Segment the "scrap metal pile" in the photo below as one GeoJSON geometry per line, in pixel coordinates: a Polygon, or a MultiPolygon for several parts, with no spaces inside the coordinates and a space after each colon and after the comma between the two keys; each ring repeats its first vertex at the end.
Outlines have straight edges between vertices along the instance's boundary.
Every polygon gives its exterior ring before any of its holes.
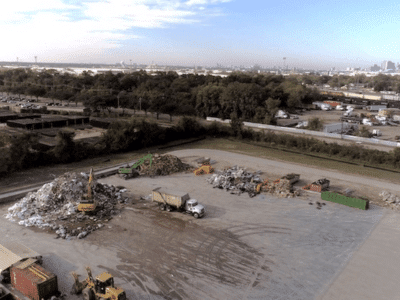
{"type": "Polygon", "coordinates": [[[87,191],[87,188],[89,176],[85,173],[66,173],[50,183],[45,184],[36,193],[30,193],[12,206],[8,208],[8,213],[5,217],[9,220],[25,226],[34,226],[56,232],[59,237],[64,238],[76,237],[83,238],[91,232],[103,227],[105,223],[120,211],[116,207],[118,202],[122,203],[128,200],[122,196],[126,190],[93,181],[93,197],[97,205],[97,210],[90,215],[77,211],[78,204],[87,191]]]}
{"type": "Polygon", "coordinates": [[[183,163],[178,157],[171,155],[160,155],[156,154],[152,156],[152,162],[146,160],[140,167],[140,174],[150,176],[163,176],[175,173],[186,171],[191,169],[192,167],[187,164],[183,163]]]}
{"type": "Polygon", "coordinates": [[[256,196],[259,192],[263,191],[276,194],[283,197],[292,197],[299,194],[297,192],[293,193],[293,189],[292,182],[287,179],[279,179],[271,182],[267,180],[263,181],[260,176],[261,172],[260,170],[255,173],[248,172],[244,169],[237,166],[225,170],[219,174],[213,174],[210,178],[206,179],[215,188],[225,189],[231,193],[239,195],[243,193],[248,193],[250,197],[256,196]]]}

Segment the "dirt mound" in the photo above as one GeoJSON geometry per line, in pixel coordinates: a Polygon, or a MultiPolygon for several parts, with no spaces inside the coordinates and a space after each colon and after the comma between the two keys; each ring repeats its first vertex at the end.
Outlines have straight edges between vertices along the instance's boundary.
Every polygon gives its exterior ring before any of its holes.
{"type": "Polygon", "coordinates": [[[140,172],[142,175],[155,176],[162,176],[194,169],[194,168],[189,165],[182,162],[178,157],[171,155],[160,155],[157,154],[153,155],[151,165],[149,160],[145,161],[140,167],[140,172]]]}
{"type": "Polygon", "coordinates": [[[56,232],[60,238],[68,238],[76,236],[82,238],[91,232],[104,226],[103,222],[106,222],[119,212],[116,206],[118,202],[123,202],[122,194],[125,190],[99,183],[93,180],[93,197],[97,205],[97,211],[92,215],[87,215],[76,210],[79,202],[88,191],[88,182],[89,176],[85,173],[67,173],[42,186],[37,192],[29,194],[9,208],[6,218],[21,225],[28,226],[34,226],[56,232]]]}

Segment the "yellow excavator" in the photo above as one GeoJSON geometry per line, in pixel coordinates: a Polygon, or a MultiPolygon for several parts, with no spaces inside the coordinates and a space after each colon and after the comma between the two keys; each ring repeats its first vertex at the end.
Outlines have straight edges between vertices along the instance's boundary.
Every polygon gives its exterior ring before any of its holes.
{"type": "Polygon", "coordinates": [[[92,273],[90,267],[86,267],[86,269],[88,276],[85,280],[79,281],[77,273],[73,272],[71,274],[73,277],[75,282],[71,291],[71,294],[80,294],[82,293],[85,300],[126,300],[126,295],[125,291],[121,288],[114,286],[114,280],[113,276],[109,272],[105,272],[93,278],[92,273]]]}
{"type": "Polygon", "coordinates": [[[201,167],[197,168],[194,172],[194,173],[196,176],[206,174],[210,174],[214,173],[215,170],[214,169],[210,164],[210,161],[207,161],[203,162],[201,167]]]}
{"type": "Polygon", "coordinates": [[[78,211],[84,212],[86,213],[90,213],[95,211],[97,206],[93,196],[93,178],[94,180],[93,168],[91,168],[88,183],[88,192],[87,194],[83,196],[78,205],[78,211]]]}

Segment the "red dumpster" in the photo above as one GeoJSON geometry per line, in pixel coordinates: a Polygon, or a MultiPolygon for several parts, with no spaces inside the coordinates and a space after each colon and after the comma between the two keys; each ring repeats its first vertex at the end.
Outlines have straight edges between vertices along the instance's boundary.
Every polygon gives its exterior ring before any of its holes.
{"type": "Polygon", "coordinates": [[[11,277],[11,285],[23,294],[33,300],[49,299],[52,296],[56,296],[58,293],[58,289],[57,276],[50,272],[46,270],[38,264],[36,263],[34,259],[28,259],[17,264],[11,267],[10,277],[11,277]]]}

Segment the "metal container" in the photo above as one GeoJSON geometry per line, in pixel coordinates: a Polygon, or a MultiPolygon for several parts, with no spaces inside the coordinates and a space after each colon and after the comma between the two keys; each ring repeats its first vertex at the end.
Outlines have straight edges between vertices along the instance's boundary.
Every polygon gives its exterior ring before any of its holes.
{"type": "Polygon", "coordinates": [[[12,286],[26,296],[33,300],[49,299],[52,296],[56,296],[58,293],[58,289],[57,276],[41,267],[41,266],[34,262],[30,259],[29,259],[11,267],[11,282],[12,286]]]}
{"type": "Polygon", "coordinates": [[[157,188],[152,191],[152,197],[154,202],[163,203],[179,208],[183,207],[185,204],[186,200],[190,200],[190,196],[186,193],[172,190],[157,188]]]}

